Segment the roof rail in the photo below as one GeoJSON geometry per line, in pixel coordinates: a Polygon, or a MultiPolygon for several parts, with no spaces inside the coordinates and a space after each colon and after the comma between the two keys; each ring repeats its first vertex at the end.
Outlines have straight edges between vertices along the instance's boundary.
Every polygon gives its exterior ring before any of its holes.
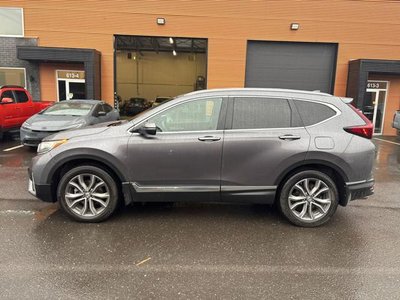
{"type": "Polygon", "coordinates": [[[0,86],[0,89],[5,88],[23,88],[24,90],[24,87],[16,85],[2,85],[4,86],[0,86]]]}
{"type": "Polygon", "coordinates": [[[189,93],[187,93],[192,95],[197,94],[203,94],[210,92],[210,93],[215,92],[223,92],[248,91],[269,92],[281,92],[302,94],[317,95],[327,96],[331,96],[333,95],[324,92],[316,91],[297,90],[293,89],[271,88],[218,88],[216,89],[210,89],[195,91],[189,93]]]}

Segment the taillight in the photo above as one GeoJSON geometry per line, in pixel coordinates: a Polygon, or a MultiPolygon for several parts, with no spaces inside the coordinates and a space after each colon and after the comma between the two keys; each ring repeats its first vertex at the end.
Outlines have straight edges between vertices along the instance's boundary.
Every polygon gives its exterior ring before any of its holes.
{"type": "Polygon", "coordinates": [[[349,105],[363,120],[366,124],[364,125],[355,126],[347,127],[344,128],[345,131],[368,139],[371,139],[373,134],[373,125],[370,121],[360,110],[356,109],[353,105],[349,104],[349,105]]]}

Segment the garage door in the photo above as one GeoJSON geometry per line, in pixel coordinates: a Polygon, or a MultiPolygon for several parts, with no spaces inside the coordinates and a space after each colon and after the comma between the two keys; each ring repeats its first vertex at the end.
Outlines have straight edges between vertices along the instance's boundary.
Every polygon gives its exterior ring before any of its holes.
{"type": "Polygon", "coordinates": [[[246,75],[245,86],[250,87],[283,88],[306,90],[319,90],[323,92],[333,93],[333,88],[335,72],[337,48],[337,44],[309,43],[277,42],[249,41],[247,47],[246,75]]]}

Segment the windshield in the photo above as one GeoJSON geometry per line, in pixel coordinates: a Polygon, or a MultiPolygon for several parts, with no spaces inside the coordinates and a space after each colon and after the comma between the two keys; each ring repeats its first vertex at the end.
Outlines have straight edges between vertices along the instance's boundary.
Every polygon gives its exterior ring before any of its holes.
{"type": "Polygon", "coordinates": [[[53,115],[74,116],[84,116],[88,114],[94,105],[94,104],[83,103],[75,102],[60,102],[54,104],[44,111],[41,113],[44,115],[53,115]]]}

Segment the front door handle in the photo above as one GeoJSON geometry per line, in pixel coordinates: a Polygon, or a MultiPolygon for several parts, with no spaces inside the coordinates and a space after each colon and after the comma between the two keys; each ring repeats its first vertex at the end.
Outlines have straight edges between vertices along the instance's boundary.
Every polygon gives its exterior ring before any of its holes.
{"type": "Polygon", "coordinates": [[[284,140],[297,140],[301,138],[301,137],[297,135],[286,134],[284,135],[279,136],[279,139],[284,140]]]}
{"type": "Polygon", "coordinates": [[[204,137],[199,137],[198,140],[201,141],[218,141],[222,138],[221,137],[215,136],[202,136],[204,137]]]}

